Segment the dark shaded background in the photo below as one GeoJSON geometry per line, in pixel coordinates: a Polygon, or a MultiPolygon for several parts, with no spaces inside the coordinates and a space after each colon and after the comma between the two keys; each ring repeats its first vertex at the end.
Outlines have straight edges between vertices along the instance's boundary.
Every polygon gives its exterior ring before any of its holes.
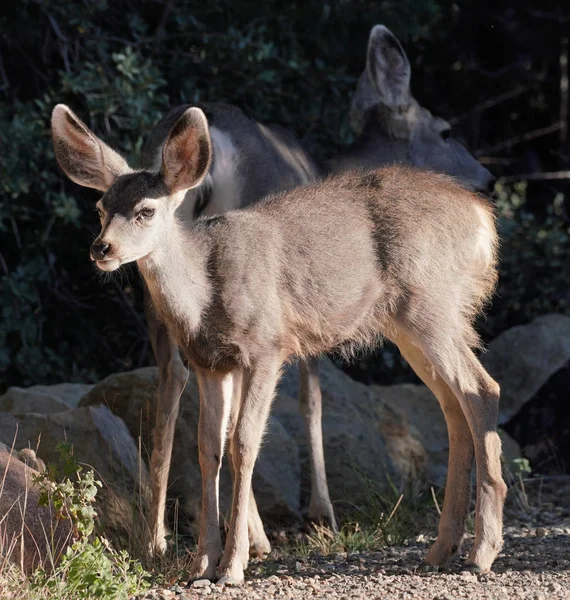
{"type": "MultiPolygon", "coordinates": [[[[405,1],[286,2],[210,1],[22,1],[3,4],[0,12],[0,393],[8,386],[71,380],[94,381],[113,371],[130,369],[153,362],[140,303],[138,276],[131,268],[105,282],[93,272],[87,250],[99,224],[93,206],[98,195],[77,187],[58,173],[50,144],[49,116],[54,103],[67,102],[94,130],[135,162],[146,132],[171,104],[208,100],[235,103],[257,120],[277,122],[293,130],[318,158],[329,158],[352,140],[348,119],[350,99],[363,66],[369,31],[378,22],[386,25],[402,40],[413,67],[412,91],[420,103],[453,123],[455,133],[500,180],[495,193],[503,239],[500,287],[492,308],[479,327],[486,342],[507,328],[549,311],[570,313],[569,282],[570,265],[569,212],[568,55],[570,9],[559,2],[411,0],[405,1]]],[[[402,360],[388,348],[382,359],[366,357],[348,370],[361,380],[386,382],[408,380],[412,376],[402,360]]],[[[568,389],[568,375],[560,389],[568,389]]]]}

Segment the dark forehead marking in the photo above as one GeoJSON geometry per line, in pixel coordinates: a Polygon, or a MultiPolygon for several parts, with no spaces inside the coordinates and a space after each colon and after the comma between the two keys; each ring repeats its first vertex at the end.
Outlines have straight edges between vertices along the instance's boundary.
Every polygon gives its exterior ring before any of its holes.
{"type": "Polygon", "coordinates": [[[118,177],[101,199],[102,206],[106,211],[125,215],[129,214],[136,205],[144,198],[159,198],[169,195],[160,175],[156,173],[142,171],[118,177]]]}

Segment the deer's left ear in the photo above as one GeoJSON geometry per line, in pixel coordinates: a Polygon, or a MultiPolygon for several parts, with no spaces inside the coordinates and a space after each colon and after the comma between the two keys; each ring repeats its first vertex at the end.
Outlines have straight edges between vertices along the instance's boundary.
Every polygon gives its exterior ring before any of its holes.
{"type": "Polygon", "coordinates": [[[207,119],[202,110],[196,107],[191,107],[185,111],[172,128],[163,148],[161,173],[167,188],[171,194],[196,187],[203,181],[209,170],[212,158],[212,148],[207,119]]]}

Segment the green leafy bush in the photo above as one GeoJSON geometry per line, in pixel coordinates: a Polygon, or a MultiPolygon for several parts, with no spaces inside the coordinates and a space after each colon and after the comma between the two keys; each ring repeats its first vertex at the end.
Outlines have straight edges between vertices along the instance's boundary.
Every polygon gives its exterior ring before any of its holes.
{"type": "MultiPolygon", "coordinates": [[[[93,270],[87,256],[89,243],[99,227],[93,207],[97,194],[66,181],[55,164],[49,134],[49,115],[56,102],[67,102],[98,133],[135,163],[148,128],[173,104],[218,101],[236,104],[259,121],[275,121],[293,130],[319,159],[328,159],[353,140],[348,118],[349,103],[363,66],[370,26],[383,22],[403,41],[413,66],[412,89],[420,102],[445,118],[457,115],[456,128],[485,156],[485,148],[500,146],[500,160],[511,166],[541,160],[545,169],[568,168],[567,149],[553,147],[552,136],[533,138],[531,144],[500,143],[524,134],[532,121],[543,127],[559,118],[559,37],[565,33],[551,20],[532,14],[530,0],[513,9],[512,3],[438,0],[320,2],[286,3],[270,0],[264,3],[179,0],[149,2],[86,0],[80,2],[25,0],[4,5],[0,19],[0,349],[0,393],[8,386],[63,381],[94,381],[111,372],[149,364],[152,359],[142,312],[138,277],[130,268],[104,282],[93,270]],[[513,100],[491,102],[484,111],[477,106],[515,88],[524,90],[513,100]]],[[[489,319],[481,323],[487,339],[509,326],[550,310],[569,311],[556,265],[564,272],[568,265],[556,248],[566,249],[568,233],[561,212],[545,188],[538,191],[553,210],[546,218],[528,205],[503,220],[503,261],[500,293],[489,319]]],[[[383,377],[392,377],[402,366],[397,356],[382,365],[383,377]]],[[[556,191],[569,195],[561,182],[556,191]]]]}
{"type": "Polygon", "coordinates": [[[72,524],[73,541],[53,571],[38,568],[31,577],[29,595],[30,600],[50,597],[66,600],[89,600],[97,598],[104,600],[125,600],[148,588],[148,575],[138,561],[132,561],[126,551],[116,552],[105,538],[95,533],[97,515],[94,506],[97,490],[103,484],[96,480],[92,470],[85,471],[75,460],[67,443],[60,443],[57,447],[64,468],[59,469],[52,464],[46,473],[36,476],[35,480],[41,487],[40,505],[53,505],[60,518],[69,519],[72,524]]]}

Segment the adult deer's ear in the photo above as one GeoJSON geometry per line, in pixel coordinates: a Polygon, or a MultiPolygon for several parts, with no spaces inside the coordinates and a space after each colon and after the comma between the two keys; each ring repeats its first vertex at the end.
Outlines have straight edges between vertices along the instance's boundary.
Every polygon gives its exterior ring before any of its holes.
{"type": "Polygon", "coordinates": [[[370,79],[381,98],[382,103],[391,108],[409,105],[410,99],[410,86],[411,68],[406,54],[397,38],[383,25],[377,25],[371,30],[368,47],[366,69],[370,79]]]}
{"type": "Polygon", "coordinates": [[[131,171],[126,161],[93,133],[66,105],[59,104],[53,109],[51,118],[52,134],[55,153],[58,162],[68,177],[77,184],[87,187],[105,191],[110,187],[116,178],[131,171]]]}
{"type": "Polygon", "coordinates": [[[161,173],[166,187],[171,194],[198,186],[207,175],[212,159],[212,148],[207,119],[202,110],[196,107],[191,107],[184,112],[172,128],[163,148],[161,173]]]}
{"type": "Polygon", "coordinates": [[[351,124],[356,133],[361,133],[365,124],[368,112],[372,107],[382,104],[393,109],[407,106],[411,100],[410,87],[411,68],[405,52],[396,37],[384,25],[376,25],[371,31],[369,38],[366,61],[366,67],[359,80],[357,88],[352,102],[350,114],[351,124]]]}

